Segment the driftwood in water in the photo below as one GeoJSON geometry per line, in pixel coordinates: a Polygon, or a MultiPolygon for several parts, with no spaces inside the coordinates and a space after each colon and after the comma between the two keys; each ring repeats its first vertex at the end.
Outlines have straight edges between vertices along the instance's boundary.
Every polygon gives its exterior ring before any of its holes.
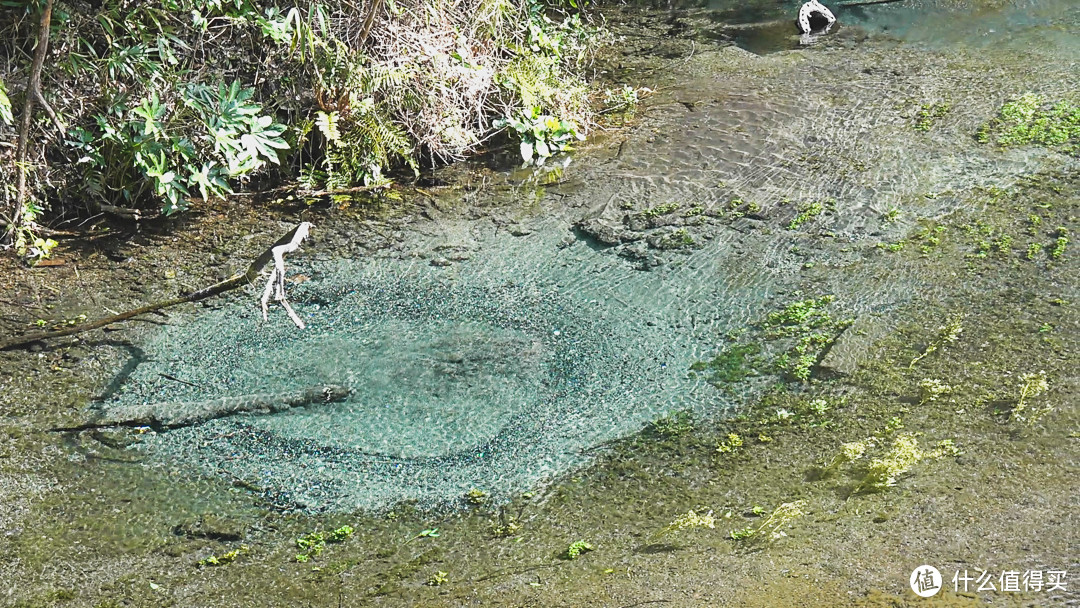
{"type": "Polygon", "coordinates": [[[130,410],[122,415],[104,413],[81,425],[50,429],[54,431],[79,431],[115,427],[148,427],[159,430],[174,429],[193,425],[236,414],[249,412],[264,413],[275,413],[298,407],[341,401],[349,395],[350,389],[337,385],[319,385],[304,390],[288,393],[259,394],[220,398],[195,404],[157,403],[144,405],[130,410]]]}
{"type": "MultiPolygon", "coordinates": [[[[303,329],[302,323],[284,300],[284,268],[283,255],[297,249],[303,239],[307,236],[312,224],[308,222],[301,222],[298,226],[284,236],[252,262],[245,272],[236,274],[229,278],[199,290],[167,300],[161,301],[124,312],[119,314],[59,330],[27,334],[0,341],[0,350],[38,341],[79,334],[184,303],[197,302],[254,282],[263,268],[272,261],[276,264],[267,287],[268,293],[274,286],[278,286],[277,299],[286,308],[294,322],[303,329]]],[[[267,300],[263,300],[264,318],[267,300]]]]}

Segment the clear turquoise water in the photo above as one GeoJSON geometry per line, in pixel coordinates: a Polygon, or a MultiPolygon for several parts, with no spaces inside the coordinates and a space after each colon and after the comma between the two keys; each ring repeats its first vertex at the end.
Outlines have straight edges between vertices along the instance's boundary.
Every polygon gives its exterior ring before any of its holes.
{"type": "MultiPolygon", "coordinates": [[[[592,447],[637,431],[658,416],[684,407],[704,416],[724,416],[774,378],[756,377],[723,392],[687,376],[689,365],[722,349],[726,335],[801,295],[837,294],[837,314],[888,319],[891,312],[916,298],[941,298],[950,286],[930,283],[874,245],[901,238],[922,218],[943,217],[959,208],[959,192],[978,186],[1007,186],[1027,172],[1077,169],[1077,160],[1042,148],[1003,150],[975,143],[973,133],[1006,99],[1032,89],[1055,98],[1076,96],[1079,10],[1074,2],[1044,0],[980,9],[967,4],[900,3],[841,12],[838,32],[805,49],[756,56],[731,48],[707,48],[654,77],[659,90],[615,153],[602,151],[579,156],[545,198],[509,171],[500,177],[512,194],[480,194],[532,232],[516,237],[489,220],[447,220],[405,237],[401,251],[366,258],[318,260],[296,255],[290,270],[312,279],[292,288],[292,301],[309,326],[298,332],[279,311],[264,325],[252,300],[234,301],[149,335],[141,346],[147,355],[109,400],[95,407],[119,411],[143,402],[193,403],[228,395],[290,391],[322,383],[346,384],[354,391],[347,401],[270,415],[242,415],[146,437],[139,447],[155,470],[233,476],[266,488],[267,496],[284,507],[317,510],[384,509],[403,499],[434,507],[452,503],[473,486],[505,496],[535,488],[587,462],[592,447]],[[642,242],[603,248],[570,228],[585,217],[624,227],[626,214],[672,201],[718,213],[734,198],[758,203],[765,218],[686,227],[698,246],[683,252],[652,251],[642,242]],[[795,231],[784,229],[802,203],[834,199],[836,208],[795,231]],[[926,134],[912,128],[918,104],[946,102],[953,108],[926,134]],[[446,267],[428,263],[449,249],[469,253],[446,267]],[[904,211],[898,223],[882,219],[893,206],[904,211]],[[648,272],[639,269],[642,255],[660,264],[648,272]],[[181,378],[197,387],[165,379],[161,374],[181,378]],[[521,201],[541,199],[527,210],[521,201]]],[[[742,10],[729,3],[684,10],[734,24],[782,19],[798,5],[767,3],[742,10]]]]}

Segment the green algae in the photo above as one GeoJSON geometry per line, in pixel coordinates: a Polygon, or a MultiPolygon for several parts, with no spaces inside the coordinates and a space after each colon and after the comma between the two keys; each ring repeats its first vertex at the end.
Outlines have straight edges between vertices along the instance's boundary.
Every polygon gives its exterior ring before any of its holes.
{"type": "Polygon", "coordinates": [[[1080,106],[1066,100],[1055,102],[1049,102],[1039,95],[1029,92],[1003,105],[995,118],[981,127],[976,136],[980,142],[993,142],[1003,146],[1039,145],[1060,148],[1062,152],[1075,155],[1080,152],[1080,106]]]}
{"type": "Polygon", "coordinates": [[[703,374],[705,379],[711,384],[718,385],[738,382],[755,373],[753,367],[757,357],[762,351],[761,345],[752,343],[747,344],[736,344],[725,349],[710,360],[695,362],[690,368],[692,373],[703,374]]]}

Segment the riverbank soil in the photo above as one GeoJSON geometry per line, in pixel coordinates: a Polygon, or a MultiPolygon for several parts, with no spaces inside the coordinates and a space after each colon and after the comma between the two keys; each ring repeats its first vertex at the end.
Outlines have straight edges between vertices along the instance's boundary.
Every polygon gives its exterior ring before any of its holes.
{"type": "MultiPolygon", "coordinates": [[[[405,194],[402,201],[329,206],[282,200],[201,208],[170,223],[129,227],[57,248],[55,265],[27,269],[0,258],[0,333],[79,323],[203,286],[233,273],[301,220],[315,223],[313,237],[292,261],[366,257],[442,267],[446,251],[421,248],[430,236],[512,226],[526,239],[558,218],[566,247],[634,273],[659,272],[714,255],[720,268],[762,265],[786,286],[764,309],[779,313],[771,327],[799,326],[798,300],[827,294],[849,304],[802,382],[770,334],[766,315],[751,315],[740,334],[727,325],[693,371],[735,396],[733,412],[671,412],[633,434],[588,449],[589,464],[495,500],[479,486],[450,509],[426,512],[406,502],[378,513],[282,508],[249,480],[226,475],[164,475],[138,447],[142,430],[49,431],[84,419],[87,405],[124,385],[143,338],[162,325],[186,323],[211,307],[257,306],[258,287],[84,336],[0,352],[0,603],[13,606],[869,606],[1063,606],[1080,604],[1080,419],[1076,249],[1080,188],[1074,157],[1055,150],[1016,153],[980,146],[972,135],[1009,93],[958,77],[1013,70],[1010,90],[1039,77],[970,53],[922,51],[920,70],[940,70],[952,80],[922,80],[899,69],[910,57],[901,44],[844,60],[863,35],[852,29],[833,46],[785,51],[761,59],[687,25],[689,33],[658,42],[673,58],[653,62],[656,95],[625,128],[583,153],[551,184],[515,180],[487,169],[456,170],[455,187],[405,194]],[[851,104],[865,103],[880,120],[859,137],[839,128],[804,144],[811,153],[770,166],[740,161],[792,142],[792,128],[809,129],[790,98],[804,90],[803,110],[840,119],[851,104]],[[600,194],[638,179],[703,201],[679,210],[685,237],[700,243],[736,242],[746,256],[732,261],[709,247],[675,249],[649,209],[671,200],[646,190],[619,210],[600,194]],[[880,93],[853,94],[881,81],[932,98],[943,90],[973,102],[941,115],[924,133],[910,103],[889,113],[880,93]],[[860,307],[881,277],[919,280],[890,306],[860,307]],[[787,176],[827,188],[786,202],[746,186],[778,184],[787,176]],[[940,570],[942,591],[924,601],[909,588],[909,575],[924,564],[940,570]],[[903,173],[897,141],[943,153],[903,173]],[[868,69],[839,83],[840,61],[868,69]],[[801,220],[829,191],[843,196],[801,220]],[[629,235],[604,244],[605,226],[629,235]],[[724,187],[761,196],[738,201],[724,187]],[[893,192],[898,211],[877,199],[893,192]],[[756,383],[754,392],[732,389],[742,381],[756,383]],[[764,352],[732,346],[761,343],[764,352]]],[[[626,57],[643,74],[644,59],[626,57]]]]}

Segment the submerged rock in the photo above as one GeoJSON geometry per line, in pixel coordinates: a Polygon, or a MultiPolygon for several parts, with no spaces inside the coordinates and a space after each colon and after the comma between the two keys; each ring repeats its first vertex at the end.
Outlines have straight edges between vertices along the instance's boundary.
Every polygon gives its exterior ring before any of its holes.
{"type": "Polygon", "coordinates": [[[574,226],[577,230],[596,241],[605,245],[620,245],[624,240],[624,230],[620,227],[616,227],[608,224],[598,218],[591,218],[579,222],[574,226]]]}
{"type": "Polygon", "coordinates": [[[189,521],[178,524],[173,527],[173,533],[178,536],[182,536],[193,539],[203,539],[226,542],[241,541],[247,532],[247,525],[233,518],[220,517],[212,515],[202,515],[193,521],[189,521]]]}

